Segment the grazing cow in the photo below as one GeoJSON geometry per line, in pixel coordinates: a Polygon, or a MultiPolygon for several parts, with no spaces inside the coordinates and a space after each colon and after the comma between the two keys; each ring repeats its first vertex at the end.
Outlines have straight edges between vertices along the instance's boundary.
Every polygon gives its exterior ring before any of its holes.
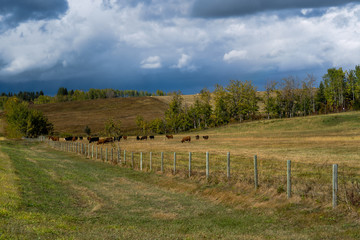
{"type": "Polygon", "coordinates": [[[136,140],[140,140],[140,137],[138,136],[137,135],[136,140]]]}
{"type": "Polygon", "coordinates": [[[51,139],[53,141],[59,141],[59,137],[53,136],[49,136],[48,139],[51,139]]]}
{"type": "Polygon", "coordinates": [[[97,145],[102,144],[104,144],[108,142],[113,142],[113,138],[111,136],[110,138],[100,139],[98,141],[97,145]]]}
{"type": "Polygon", "coordinates": [[[210,136],[203,136],[203,139],[207,140],[209,137],[210,136]]]}
{"type": "Polygon", "coordinates": [[[121,135],[122,136],[114,137],[114,141],[120,141],[123,136],[121,135]]]}
{"type": "Polygon", "coordinates": [[[189,136],[185,136],[187,137],[182,137],[184,138],[180,141],[183,143],[187,141],[190,142],[191,142],[191,137],[189,136]]]}
{"type": "Polygon", "coordinates": [[[154,137],[154,136],[149,136],[150,140],[155,138],[154,137]]]}
{"type": "Polygon", "coordinates": [[[123,136],[123,139],[126,140],[127,140],[127,136],[123,136]]]}
{"type": "Polygon", "coordinates": [[[65,137],[65,139],[64,137],[65,141],[72,141],[73,137],[71,135],[70,137],[65,137]]]}
{"type": "Polygon", "coordinates": [[[79,138],[75,136],[74,136],[72,139],[72,141],[75,141],[79,138]]]}
{"type": "Polygon", "coordinates": [[[83,140],[83,137],[81,136],[78,138],[81,140],[83,140]]]}
{"type": "Polygon", "coordinates": [[[199,138],[199,135],[194,136],[196,137],[196,140],[199,140],[200,136],[199,138]]]}
{"type": "Polygon", "coordinates": [[[173,135],[166,135],[166,138],[169,139],[173,139],[173,135]]]}
{"type": "Polygon", "coordinates": [[[147,140],[147,136],[143,136],[139,139],[142,140],[147,140]]]}
{"type": "Polygon", "coordinates": [[[88,143],[97,142],[99,141],[99,137],[88,137],[87,140],[90,142],[88,143]]]}

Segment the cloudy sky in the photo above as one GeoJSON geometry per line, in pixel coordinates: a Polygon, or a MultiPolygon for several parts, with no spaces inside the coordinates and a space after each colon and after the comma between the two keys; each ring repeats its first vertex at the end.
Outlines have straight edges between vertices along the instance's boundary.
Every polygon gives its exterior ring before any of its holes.
{"type": "Polygon", "coordinates": [[[360,64],[360,1],[334,0],[152,0],[0,0],[0,91],[37,91],[41,89],[52,95],[61,85],[70,89],[106,88],[123,89],[132,89],[152,91],[159,89],[167,91],[180,90],[184,93],[195,93],[204,87],[212,89],[216,83],[226,85],[230,79],[243,80],[251,80],[261,90],[267,80],[279,80],[290,75],[302,77],[311,72],[319,81],[329,67],[340,67],[351,69],[360,64]]]}

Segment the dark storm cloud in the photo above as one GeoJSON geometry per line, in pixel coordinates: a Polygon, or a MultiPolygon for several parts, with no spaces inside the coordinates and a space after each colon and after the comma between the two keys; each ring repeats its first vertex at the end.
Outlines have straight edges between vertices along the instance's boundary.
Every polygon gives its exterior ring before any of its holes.
{"type": "Polygon", "coordinates": [[[8,28],[15,27],[21,22],[25,22],[29,20],[37,20],[58,18],[58,17],[66,12],[68,8],[68,4],[67,0],[1,0],[0,5],[0,15],[2,19],[0,17],[0,31],[8,28]]]}
{"type": "Polygon", "coordinates": [[[194,4],[192,12],[193,16],[198,17],[220,17],[237,16],[241,16],[260,12],[269,11],[289,9],[310,8],[314,8],[329,7],[347,4],[353,2],[360,2],[360,1],[348,0],[282,0],[251,0],[253,1],[245,0],[197,0],[194,4]]]}

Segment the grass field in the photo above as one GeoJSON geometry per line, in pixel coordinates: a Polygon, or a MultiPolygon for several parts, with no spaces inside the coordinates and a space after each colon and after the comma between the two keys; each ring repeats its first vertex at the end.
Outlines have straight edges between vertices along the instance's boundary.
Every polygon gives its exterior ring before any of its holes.
{"type": "Polygon", "coordinates": [[[326,207],[331,206],[331,194],[332,164],[339,164],[339,200],[341,204],[349,205],[355,205],[357,210],[360,205],[360,187],[356,184],[360,183],[360,168],[358,164],[360,160],[360,153],[359,149],[360,141],[360,112],[345,113],[289,119],[268,120],[229,125],[221,128],[211,129],[204,131],[175,135],[174,139],[168,140],[163,136],[155,136],[155,140],[136,141],[134,135],[125,141],[113,144],[106,144],[103,148],[105,158],[105,148],[110,148],[126,150],[128,160],[132,151],[134,155],[135,167],[139,168],[140,151],[143,153],[144,163],[144,171],[149,171],[149,152],[153,154],[153,167],[154,171],[160,171],[160,152],[164,152],[165,174],[174,174],[174,152],[176,152],[176,176],[186,178],[188,173],[188,154],[192,151],[192,178],[197,181],[205,181],[205,152],[210,152],[210,177],[209,182],[214,184],[227,182],[226,175],[226,156],[229,151],[231,155],[231,183],[242,187],[246,193],[251,193],[254,181],[253,170],[253,157],[257,154],[259,166],[259,182],[261,191],[267,191],[275,199],[286,190],[286,160],[292,160],[293,190],[294,195],[299,201],[303,198],[309,199],[326,207]],[[193,137],[192,143],[180,143],[181,138],[188,135],[193,137]],[[195,140],[195,134],[209,135],[209,140],[195,140]]]}
{"type": "MultiPolygon", "coordinates": [[[[137,132],[136,127],[136,117],[139,115],[143,116],[145,120],[149,121],[158,118],[163,118],[165,112],[168,108],[171,100],[171,96],[164,96],[160,97],[141,97],[123,98],[103,99],[55,103],[36,105],[32,105],[31,107],[42,111],[48,118],[50,122],[54,124],[55,132],[60,133],[66,133],[80,135],[85,135],[84,129],[87,124],[95,135],[104,130],[105,124],[110,118],[116,120],[121,120],[121,126],[127,134],[137,132]]],[[[184,105],[190,106],[194,101],[196,95],[184,95],[184,105]]]]}
{"type": "Polygon", "coordinates": [[[325,208],[314,208],[305,201],[297,202],[288,201],[282,196],[278,197],[283,203],[277,206],[261,205],[265,193],[254,193],[249,198],[254,204],[250,207],[238,203],[233,199],[222,199],[221,196],[231,196],[232,191],[226,185],[214,185],[181,178],[165,176],[153,173],[141,173],[128,168],[123,168],[52,149],[43,144],[20,141],[1,141],[0,146],[0,239],[358,239],[360,235],[360,228],[358,218],[345,213],[341,210],[333,210],[325,208]]]}

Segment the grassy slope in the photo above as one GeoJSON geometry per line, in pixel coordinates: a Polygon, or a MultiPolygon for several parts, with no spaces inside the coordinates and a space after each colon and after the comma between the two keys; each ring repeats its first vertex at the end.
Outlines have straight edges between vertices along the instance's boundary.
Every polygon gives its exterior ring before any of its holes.
{"type": "Polygon", "coordinates": [[[64,132],[74,134],[84,134],[84,129],[87,124],[94,134],[95,133],[102,131],[107,120],[111,118],[117,120],[121,120],[122,126],[130,131],[136,127],[135,120],[137,115],[142,115],[146,120],[151,120],[157,117],[162,117],[168,105],[154,97],[140,97],[138,98],[128,98],[104,99],[58,103],[38,105],[33,105],[33,107],[42,111],[48,117],[50,122],[54,124],[56,132],[64,132]]]}
{"type": "Polygon", "coordinates": [[[201,196],[209,186],[182,179],[175,179],[148,173],[139,173],[126,168],[120,168],[52,150],[43,145],[20,142],[0,142],[0,172],[1,176],[0,195],[0,239],[168,239],[316,239],[355,239],[360,237],[359,223],[345,217],[340,212],[309,209],[304,205],[289,203],[280,208],[258,209],[254,208],[236,209],[230,205],[218,204],[201,196]]]}
{"type": "MultiPolygon", "coordinates": [[[[163,118],[165,112],[168,108],[168,105],[171,100],[171,96],[164,96],[162,97],[135,97],[127,98],[105,99],[90,100],[36,105],[32,105],[32,107],[42,111],[54,125],[56,132],[76,134],[84,134],[84,129],[87,124],[90,127],[93,133],[97,133],[103,131],[105,123],[109,118],[113,118],[116,120],[121,120],[122,126],[128,132],[134,132],[136,128],[135,120],[138,115],[142,115],[148,121],[158,118],[163,118]]],[[[194,95],[184,96],[184,104],[189,105],[194,102],[194,95]]]]}

